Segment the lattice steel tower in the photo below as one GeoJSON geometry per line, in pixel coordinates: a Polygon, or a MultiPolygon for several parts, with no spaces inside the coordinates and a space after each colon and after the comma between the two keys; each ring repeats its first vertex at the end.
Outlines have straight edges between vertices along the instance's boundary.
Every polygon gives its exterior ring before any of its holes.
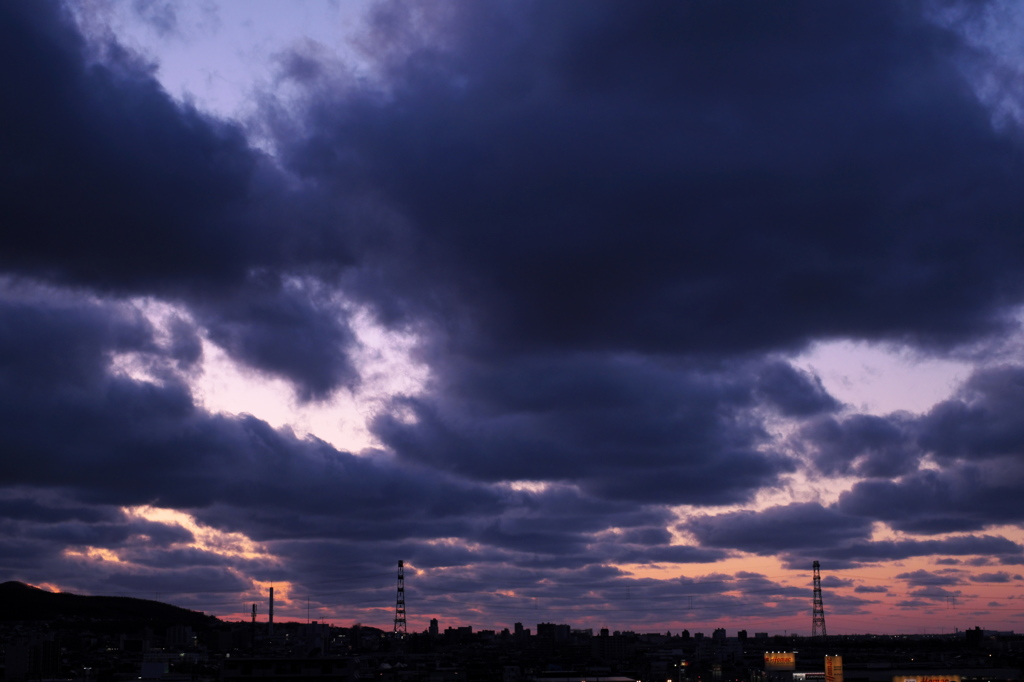
{"type": "Polygon", "coordinates": [[[812,629],[812,638],[819,635],[823,638],[827,637],[821,589],[820,566],[819,561],[813,561],[813,606],[812,629]]]}
{"type": "Polygon", "coordinates": [[[404,639],[407,633],[406,624],[405,596],[404,583],[404,561],[399,559],[397,573],[397,593],[393,635],[397,638],[404,639]]]}

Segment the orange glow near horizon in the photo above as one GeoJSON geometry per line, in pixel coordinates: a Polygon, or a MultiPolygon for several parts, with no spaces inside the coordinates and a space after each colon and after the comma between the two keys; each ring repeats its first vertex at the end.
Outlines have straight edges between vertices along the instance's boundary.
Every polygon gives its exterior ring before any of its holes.
{"type": "Polygon", "coordinates": [[[54,593],[60,593],[64,591],[56,584],[51,582],[44,582],[42,583],[29,583],[30,586],[35,588],[42,589],[54,593]]]}
{"type": "MultiPolygon", "coordinates": [[[[602,587],[586,592],[587,608],[577,609],[539,598],[531,603],[516,588],[497,585],[476,607],[459,600],[428,600],[417,608],[415,596],[409,601],[409,631],[423,630],[431,616],[447,624],[499,630],[517,621],[566,622],[574,627],[705,632],[718,628],[809,635],[811,624],[812,568],[789,568],[777,557],[738,553],[715,563],[617,564],[623,575],[622,589],[633,589],[632,598],[657,586],[651,581],[662,581],[676,594],[687,594],[692,583],[693,594],[655,608],[648,602],[625,602],[602,587]]],[[[822,561],[823,599],[830,634],[888,633],[947,633],[976,626],[988,629],[1011,630],[1024,614],[1023,578],[1019,566],[1001,564],[997,558],[925,556],[835,570],[822,561]]],[[[260,604],[258,621],[266,622],[269,587],[275,589],[275,620],[282,622],[310,619],[338,624],[360,622],[389,631],[394,611],[390,596],[373,605],[358,601],[352,606],[314,599],[307,612],[308,588],[292,580],[255,580],[242,563],[231,569],[248,588],[208,608],[189,595],[193,607],[222,618],[249,621],[251,614],[246,605],[251,601],[260,604]]],[[[127,516],[189,529],[194,539],[176,545],[235,559],[282,563],[264,546],[241,533],[221,531],[201,524],[193,516],[177,510],[142,506],[123,508],[127,516]]],[[[66,558],[121,571],[146,571],[148,567],[133,562],[131,550],[80,546],[64,550],[66,558]]],[[[471,565],[420,569],[406,562],[406,578],[437,577],[474,579],[478,568],[471,565]]],[[[882,526],[875,529],[875,538],[896,541],[929,538],[898,533],[882,526]]],[[[1017,527],[987,529],[986,533],[1021,541],[1024,531],[1017,527]]],[[[433,544],[460,545],[458,538],[434,539],[433,544]]],[[[551,585],[558,579],[550,576],[536,584],[551,585]]],[[[53,591],[62,591],[57,585],[44,585],[53,591]]]]}
{"type": "Polygon", "coordinates": [[[63,550],[64,556],[75,559],[90,561],[101,561],[127,565],[131,563],[126,561],[110,549],[86,546],[82,549],[75,549],[67,548],[63,550]]]}
{"type": "Polygon", "coordinates": [[[288,581],[266,581],[252,580],[258,592],[265,599],[269,599],[269,592],[270,588],[274,588],[274,595],[275,607],[282,605],[292,605],[291,593],[294,585],[288,581]]]}
{"type": "Polygon", "coordinates": [[[239,532],[226,532],[201,524],[190,515],[178,510],[141,505],[140,506],[121,508],[127,516],[141,518],[152,522],[180,526],[190,531],[195,540],[185,546],[220,555],[249,559],[263,559],[278,560],[275,556],[269,553],[265,548],[239,532]]]}

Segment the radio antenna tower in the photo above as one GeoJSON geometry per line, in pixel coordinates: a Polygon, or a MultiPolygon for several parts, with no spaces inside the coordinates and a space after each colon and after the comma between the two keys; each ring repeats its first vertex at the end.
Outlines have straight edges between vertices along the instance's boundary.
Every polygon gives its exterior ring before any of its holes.
{"type": "Polygon", "coordinates": [[[404,639],[407,633],[406,624],[405,596],[404,583],[404,561],[399,559],[397,573],[397,593],[393,635],[397,639],[404,639]]]}
{"type": "Polygon", "coordinates": [[[812,638],[820,635],[823,639],[827,637],[822,597],[821,589],[820,566],[819,561],[813,561],[813,606],[812,629],[812,638]]]}

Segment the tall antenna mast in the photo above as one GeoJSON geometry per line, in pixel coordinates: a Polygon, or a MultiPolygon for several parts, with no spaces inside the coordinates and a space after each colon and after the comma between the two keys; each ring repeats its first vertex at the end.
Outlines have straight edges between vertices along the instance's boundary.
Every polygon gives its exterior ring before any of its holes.
{"type": "Polygon", "coordinates": [[[825,622],[821,589],[820,566],[819,561],[813,561],[813,606],[812,629],[812,638],[820,635],[823,639],[827,637],[825,622]]]}
{"type": "Polygon", "coordinates": [[[397,594],[393,633],[396,639],[404,639],[407,633],[406,624],[405,596],[404,583],[404,561],[399,559],[397,573],[397,594]]]}

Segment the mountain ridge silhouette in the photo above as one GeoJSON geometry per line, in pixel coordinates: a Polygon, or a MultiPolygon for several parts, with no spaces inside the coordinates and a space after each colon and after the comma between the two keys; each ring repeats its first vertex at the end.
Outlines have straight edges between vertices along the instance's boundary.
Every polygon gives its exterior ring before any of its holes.
{"type": "Polygon", "coordinates": [[[218,622],[217,618],[195,611],[154,600],[119,596],[95,596],[61,592],[52,592],[18,581],[0,582],[0,621],[49,621],[59,619],[83,619],[103,621],[122,621],[164,625],[182,624],[200,628],[218,622]]]}

